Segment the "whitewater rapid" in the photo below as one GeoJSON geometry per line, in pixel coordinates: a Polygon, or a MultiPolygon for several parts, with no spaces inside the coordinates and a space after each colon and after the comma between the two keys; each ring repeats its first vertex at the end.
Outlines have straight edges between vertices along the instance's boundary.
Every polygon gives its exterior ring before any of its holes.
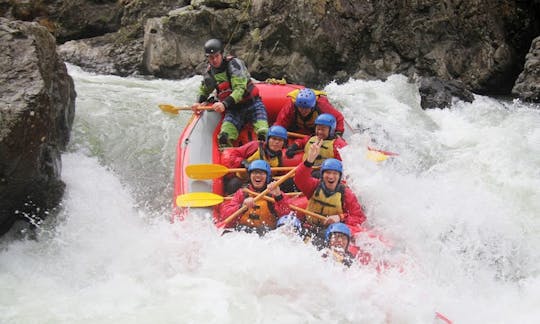
{"type": "Polygon", "coordinates": [[[348,270],[321,258],[317,251],[276,232],[262,239],[246,234],[220,236],[207,215],[194,213],[184,222],[171,224],[172,177],[177,137],[191,114],[182,112],[179,116],[163,115],[157,104],[189,105],[193,100],[201,77],[174,81],[94,75],[69,65],[77,90],[76,117],[69,150],[63,156],[62,178],[68,186],[58,216],[40,225],[36,240],[0,240],[0,323],[433,323],[434,314],[439,311],[457,323],[536,323],[540,313],[540,106],[476,95],[474,103],[455,102],[451,109],[422,111],[417,87],[401,76],[393,76],[385,82],[352,80],[342,85],[332,83],[325,87],[331,101],[343,111],[349,123],[359,129],[342,153],[348,184],[354,188],[366,210],[370,226],[389,240],[392,247],[373,247],[383,259],[398,260],[400,267],[380,273],[373,267],[354,266],[348,270]],[[380,164],[364,159],[366,144],[400,154],[380,164]]]}

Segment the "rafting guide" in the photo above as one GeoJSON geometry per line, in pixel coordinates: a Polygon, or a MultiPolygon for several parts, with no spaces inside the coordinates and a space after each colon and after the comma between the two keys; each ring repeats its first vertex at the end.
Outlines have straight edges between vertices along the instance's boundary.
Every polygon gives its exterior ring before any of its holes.
{"type": "Polygon", "coordinates": [[[258,91],[250,77],[247,67],[241,59],[231,56],[224,56],[224,47],[221,41],[217,39],[210,39],[204,44],[205,55],[209,64],[198,92],[198,103],[192,104],[192,110],[196,112],[200,106],[205,106],[208,102],[210,94],[215,90],[217,94],[217,101],[212,104],[212,110],[225,114],[218,137],[220,147],[231,147],[245,124],[251,122],[258,138],[264,141],[268,128],[267,111],[259,96],[258,91]]]}

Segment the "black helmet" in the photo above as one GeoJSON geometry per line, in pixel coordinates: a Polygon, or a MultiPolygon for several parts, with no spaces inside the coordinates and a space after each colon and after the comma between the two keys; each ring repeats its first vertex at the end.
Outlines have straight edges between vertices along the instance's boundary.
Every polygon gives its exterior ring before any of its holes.
{"type": "Polygon", "coordinates": [[[221,41],[217,39],[211,39],[207,41],[204,46],[205,54],[208,55],[216,53],[222,53],[223,51],[223,45],[221,41]]]}

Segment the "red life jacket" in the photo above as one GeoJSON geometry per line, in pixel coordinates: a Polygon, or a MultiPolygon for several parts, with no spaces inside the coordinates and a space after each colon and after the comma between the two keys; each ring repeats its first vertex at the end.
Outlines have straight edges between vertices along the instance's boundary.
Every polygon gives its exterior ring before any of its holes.
{"type": "MultiPolygon", "coordinates": [[[[225,100],[233,91],[231,83],[231,77],[229,69],[229,65],[234,56],[228,56],[223,58],[226,65],[225,70],[227,76],[227,80],[217,84],[216,86],[217,96],[220,101],[225,100]]],[[[255,87],[250,77],[246,86],[246,90],[241,100],[238,104],[246,103],[252,100],[259,95],[258,87],[255,87]]],[[[207,72],[215,79],[212,67],[213,66],[209,65],[207,72]]]]}

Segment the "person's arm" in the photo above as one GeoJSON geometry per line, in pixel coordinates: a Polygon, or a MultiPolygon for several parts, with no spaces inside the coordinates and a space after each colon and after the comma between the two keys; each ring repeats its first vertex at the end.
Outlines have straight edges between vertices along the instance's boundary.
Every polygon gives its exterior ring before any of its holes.
{"type": "Polygon", "coordinates": [[[300,150],[304,150],[306,144],[309,140],[310,138],[309,136],[305,136],[305,137],[294,140],[288,147],[286,151],[286,153],[287,157],[291,158],[300,150]]]}
{"type": "Polygon", "coordinates": [[[204,76],[204,79],[199,87],[197,97],[197,102],[192,105],[191,108],[194,112],[199,113],[200,113],[199,107],[207,102],[209,95],[214,91],[215,87],[215,81],[208,71],[204,76]]]}
{"type": "Polygon", "coordinates": [[[356,227],[360,225],[366,221],[366,217],[360,204],[357,198],[351,189],[347,188],[345,190],[344,204],[343,208],[344,210],[343,217],[342,221],[346,224],[351,227],[356,227]]]}
{"type": "Polygon", "coordinates": [[[247,90],[247,85],[250,79],[249,73],[243,61],[237,58],[233,58],[228,64],[230,79],[231,87],[232,91],[230,95],[222,101],[226,109],[228,109],[237,103],[241,101],[244,95],[247,90]]]}
{"type": "Polygon", "coordinates": [[[299,190],[309,199],[313,194],[318,184],[318,180],[311,175],[313,162],[311,163],[304,161],[298,168],[296,172],[294,177],[294,181],[299,190]]]}
{"type": "Polygon", "coordinates": [[[288,100],[286,104],[283,105],[280,109],[274,125],[278,125],[283,127],[287,129],[287,130],[291,130],[291,124],[293,123],[294,115],[294,105],[291,100],[288,100]]]}
{"type": "Polygon", "coordinates": [[[334,154],[335,158],[341,161],[342,161],[341,154],[340,156],[339,150],[347,145],[347,142],[340,137],[338,137],[334,142],[334,148],[333,146],[334,152],[334,154]]]}
{"type": "MultiPolygon", "coordinates": [[[[224,221],[228,217],[241,208],[245,198],[243,190],[241,189],[236,191],[231,200],[227,201],[223,203],[221,208],[221,212],[217,218],[217,221],[220,222],[224,221]]],[[[232,220],[226,227],[234,227],[236,223],[236,220],[232,220]]]]}
{"type": "Polygon", "coordinates": [[[308,154],[305,160],[298,168],[294,177],[294,181],[299,190],[301,190],[308,199],[312,196],[320,180],[312,177],[311,173],[313,164],[320,151],[322,143],[321,139],[319,141],[312,144],[308,154]]]}
{"type": "Polygon", "coordinates": [[[214,91],[216,86],[216,82],[211,73],[210,72],[212,68],[210,66],[205,74],[204,73],[204,78],[199,87],[198,94],[198,103],[203,103],[207,101],[208,100],[208,96],[214,91]]]}
{"type": "Polygon", "coordinates": [[[290,213],[291,210],[289,206],[290,200],[290,198],[282,193],[278,185],[276,185],[276,181],[271,182],[273,183],[268,184],[269,192],[275,200],[274,207],[276,212],[278,216],[284,215],[290,213]]]}
{"type": "Polygon", "coordinates": [[[328,100],[326,96],[320,96],[317,101],[317,104],[322,113],[328,113],[334,116],[336,120],[336,130],[335,128],[336,135],[342,136],[342,135],[344,131],[344,118],[343,114],[332,105],[328,100]]]}
{"type": "Polygon", "coordinates": [[[242,162],[253,154],[258,149],[259,141],[251,141],[239,147],[233,148],[228,149],[223,152],[221,162],[222,160],[222,164],[230,168],[235,168],[242,167],[242,162]]]}

